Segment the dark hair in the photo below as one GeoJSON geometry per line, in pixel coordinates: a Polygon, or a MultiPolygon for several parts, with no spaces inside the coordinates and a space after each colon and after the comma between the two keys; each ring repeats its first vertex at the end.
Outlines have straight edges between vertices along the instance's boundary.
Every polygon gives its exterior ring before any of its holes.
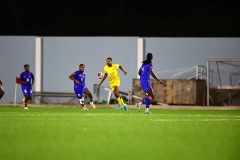
{"type": "Polygon", "coordinates": [[[109,59],[112,61],[112,58],[110,57],[106,58],[109,59]]]}
{"type": "Polygon", "coordinates": [[[25,63],[24,68],[28,66],[30,67],[30,65],[28,64],[26,64],[25,63]]]}
{"type": "Polygon", "coordinates": [[[79,67],[82,66],[86,66],[84,64],[80,64],[79,67]]]}
{"type": "Polygon", "coordinates": [[[148,64],[152,63],[153,56],[152,53],[147,53],[147,59],[142,62],[144,64],[148,64]]]}

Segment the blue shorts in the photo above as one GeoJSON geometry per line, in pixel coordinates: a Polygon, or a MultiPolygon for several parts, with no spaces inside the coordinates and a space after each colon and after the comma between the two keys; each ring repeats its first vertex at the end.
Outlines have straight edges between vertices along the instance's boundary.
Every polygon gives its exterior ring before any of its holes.
{"type": "Polygon", "coordinates": [[[79,100],[80,99],[82,98],[85,91],[89,89],[88,88],[84,86],[74,86],[74,90],[76,95],[77,96],[79,100]]]}
{"type": "Polygon", "coordinates": [[[32,95],[32,88],[29,87],[31,86],[26,86],[22,85],[22,92],[24,96],[26,96],[31,97],[32,95]]]}
{"type": "Polygon", "coordinates": [[[144,80],[140,81],[141,86],[145,93],[147,93],[151,88],[152,90],[152,87],[150,81],[147,81],[144,80]]]}

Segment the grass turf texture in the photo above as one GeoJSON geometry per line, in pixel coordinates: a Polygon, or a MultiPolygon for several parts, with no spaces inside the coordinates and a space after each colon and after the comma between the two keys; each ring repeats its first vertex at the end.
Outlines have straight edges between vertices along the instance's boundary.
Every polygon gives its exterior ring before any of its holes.
{"type": "Polygon", "coordinates": [[[0,107],[0,160],[51,160],[55,159],[60,160],[64,160],[69,159],[74,160],[78,159],[83,160],[93,159],[104,160],[146,160],[150,160],[154,159],[159,160],[201,160],[237,160],[240,156],[240,111],[225,111],[193,110],[167,110],[151,109],[153,115],[144,115],[143,111],[139,113],[136,109],[130,109],[126,113],[123,108],[120,111],[113,108],[101,108],[94,110],[84,111],[80,108],[60,108],[32,107],[25,111],[22,107],[0,107]]]}

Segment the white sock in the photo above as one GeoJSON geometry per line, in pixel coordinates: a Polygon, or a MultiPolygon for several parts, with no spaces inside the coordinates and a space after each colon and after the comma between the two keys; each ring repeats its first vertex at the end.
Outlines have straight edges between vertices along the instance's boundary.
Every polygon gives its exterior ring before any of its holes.
{"type": "Polygon", "coordinates": [[[84,98],[80,98],[82,99],[79,99],[80,104],[84,104],[84,98]]]}

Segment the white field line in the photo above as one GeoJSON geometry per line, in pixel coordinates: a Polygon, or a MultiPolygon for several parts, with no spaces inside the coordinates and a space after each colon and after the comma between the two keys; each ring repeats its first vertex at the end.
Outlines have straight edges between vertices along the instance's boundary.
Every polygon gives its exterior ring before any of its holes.
{"type": "Polygon", "coordinates": [[[240,121],[240,119],[155,119],[152,121],[163,122],[217,122],[232,121],[240,121]]]}
{"type": "MultiPolygon", "coordinates": [[[[130,113],[132,114],[120,113],[81,113],[83,112],[79,113],[46,113],[48,112],[42,113],[24,113],[8,112],[2,112],[4,113],[0,113],[0,116],[10,116],[8,115],[15,116],[70,116],[68,115],[73,116],[108,116],[125,115],[127,116],[132,115],[137,115],[135,114],[134,114],[130,113]]],[[[28,112],[27,110],[26,112],[28,112]]]]}

